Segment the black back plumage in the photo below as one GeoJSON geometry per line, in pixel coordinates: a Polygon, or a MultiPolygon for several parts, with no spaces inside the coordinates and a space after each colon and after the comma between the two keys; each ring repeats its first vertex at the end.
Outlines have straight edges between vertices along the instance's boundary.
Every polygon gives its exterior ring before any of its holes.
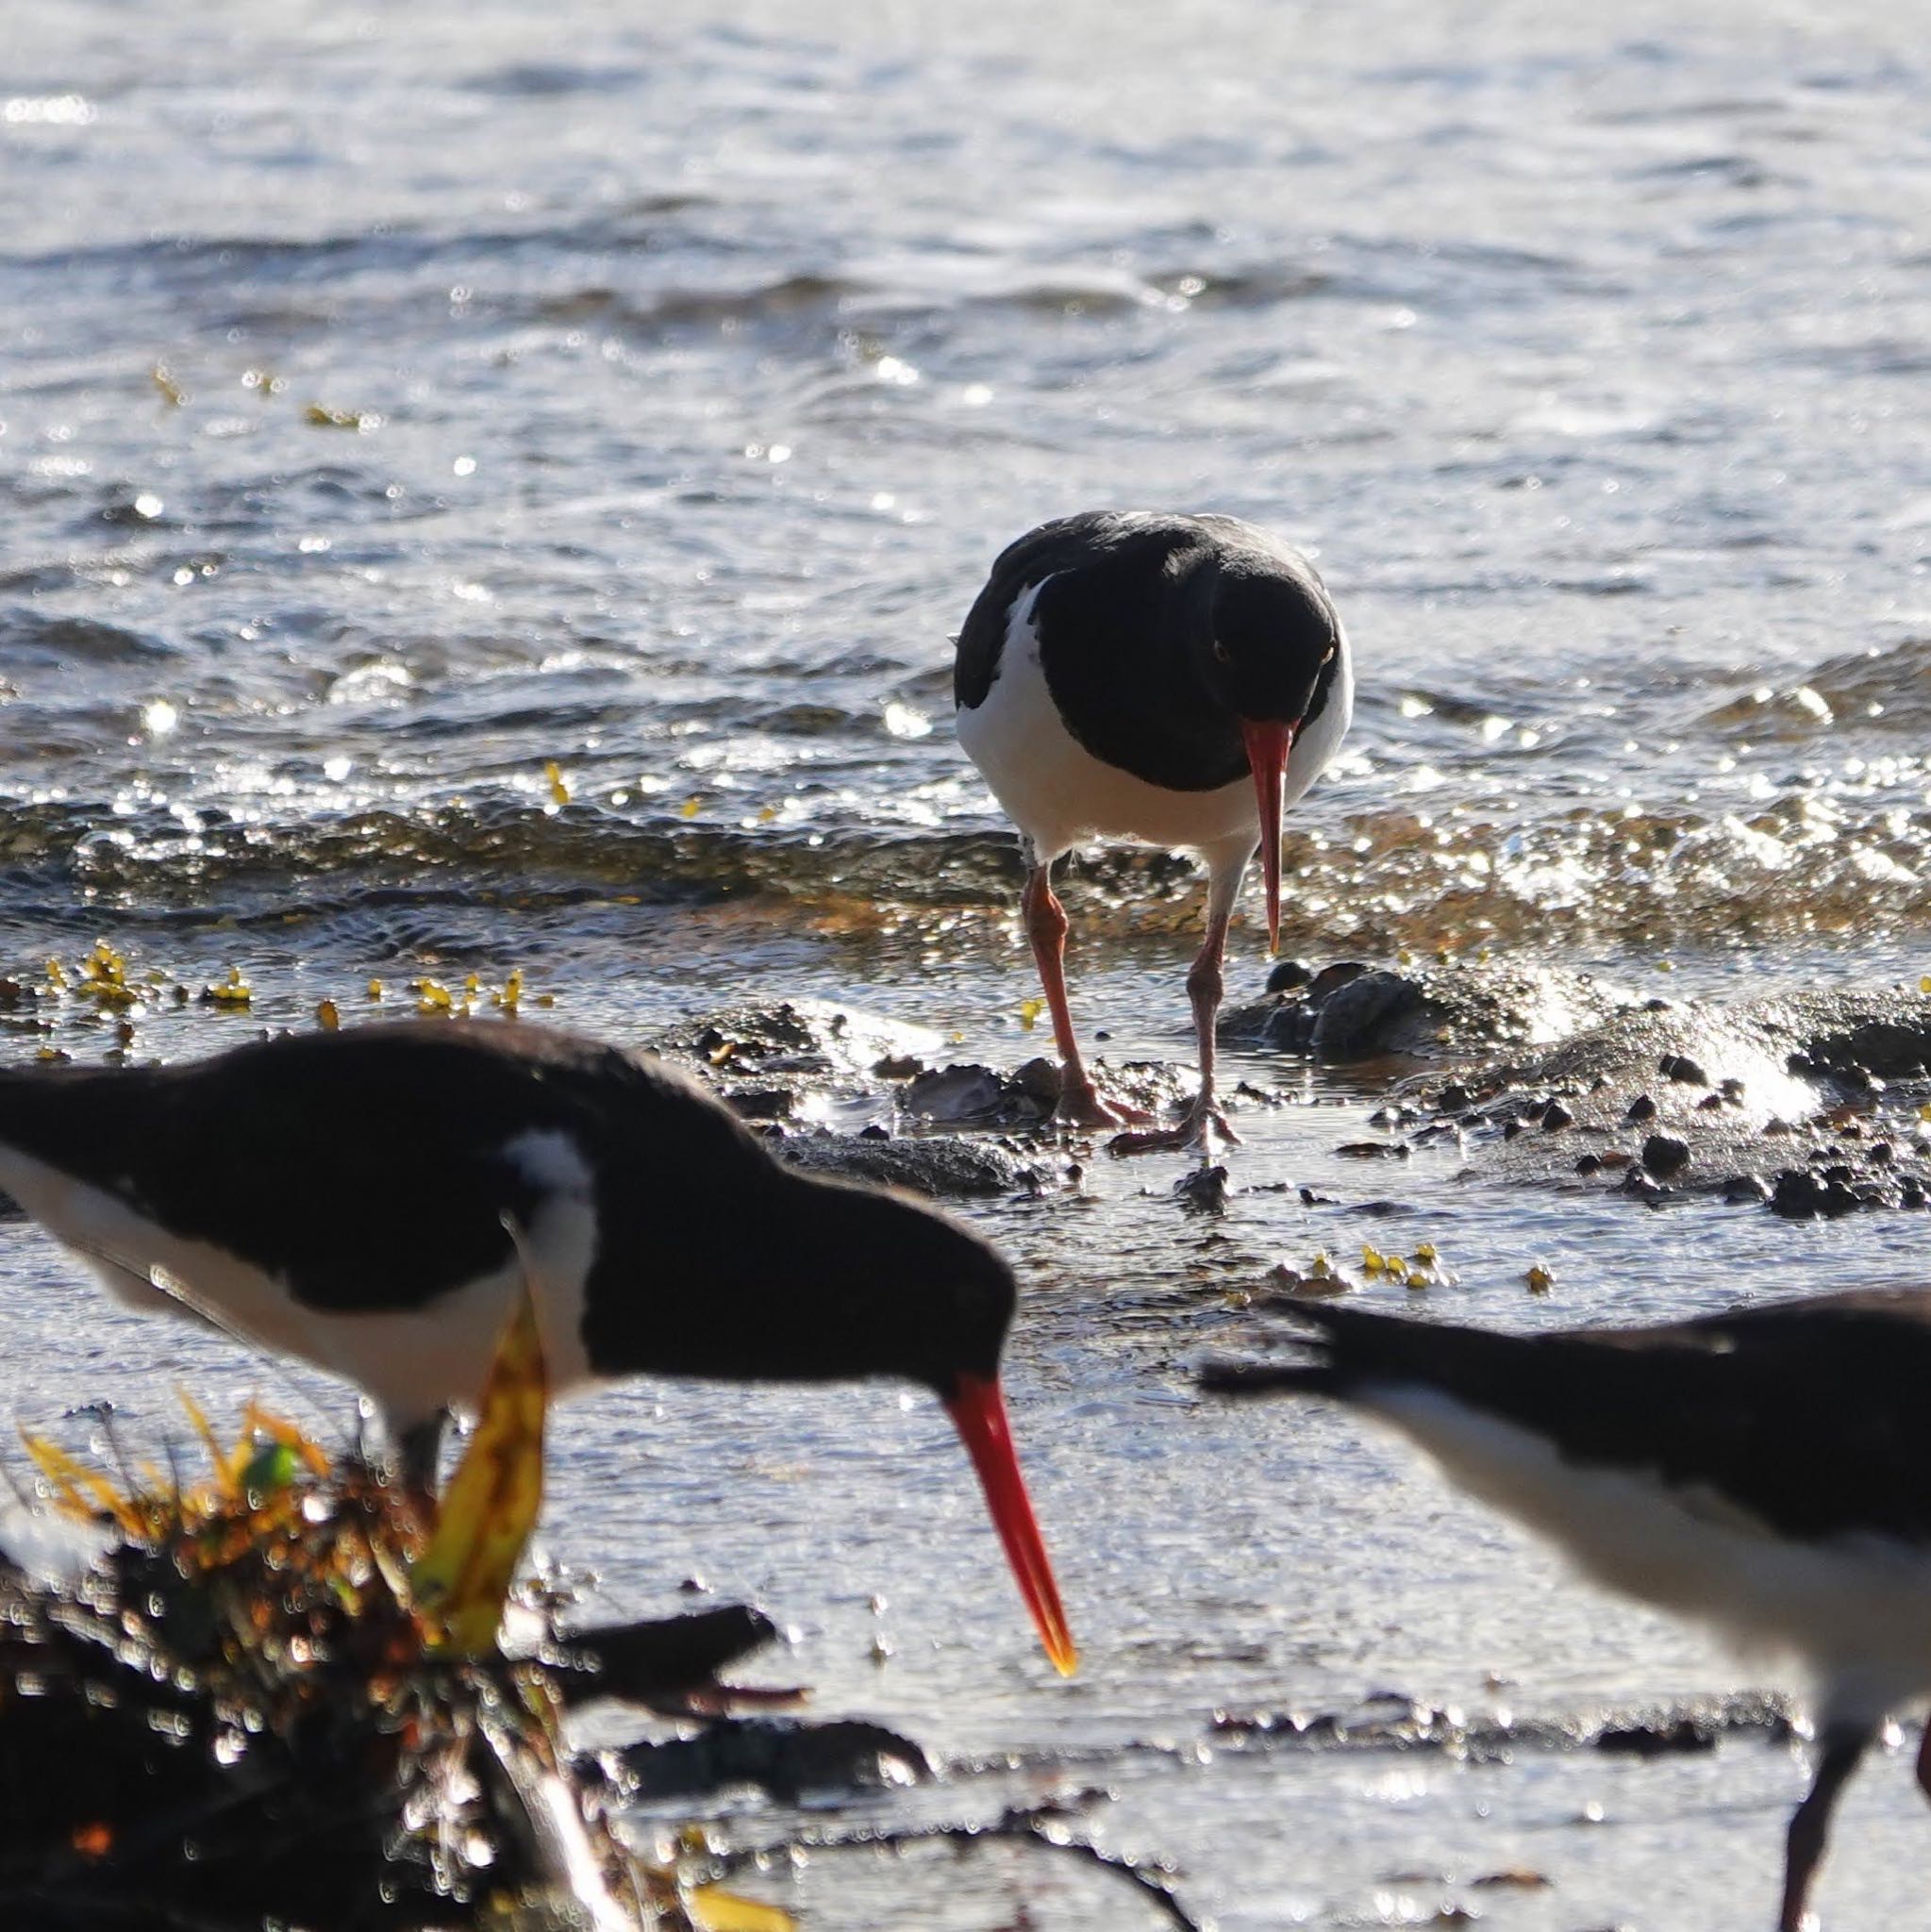
{"type": "Polygon", "coordinates": [[[427,1022],[263,1039],[202,1063],[104,1069],[30,1066],[0,1073],[0,1139],[119,1198],[175,1236],[212,1241],[286,1283],[297,1303],[333,1314],[415,1307],[507,1262],[512,1245],[501,1217],[526,1224],[547,1190],[509,1150],[523,1136],[549,1131],[595,1134],[606,1166],[622,1159],[681,1189],[705,1187],[723,1171],[755,1174],[764,1157],[734,1121],[672,1071],[570,1034],[533,1026],[427,1022]]]}
{"type": "MultiPolygon", "coordinates": [[[[1294,553],[1236,518],[1205,514],[1091,511],[1048,522],[1004,550],[969,612],[956,647],[955,699],[960,709],[983,705],[998,675],[1012,608],[1031,588],[1045,585],[1032,610],[1045,680],[1067,729],[1092,757],[1153,784],[1176,791],[1206,791],[1239,782],[1250,769],[1236,713],[1176,662],[1176,651],[1206,627],[1218,575],[1270,582],[1306,608],[1307,622],[1338,637],[1339,627],[1319,578],[1294,553]]],[[[1321,716],[1339,668],[1333,654],[1322,667],[1305,722],[1321,716]]]]}
{"type": "Polygon", "coordinates": [[[1290,1311],[1312,1359],[1295,1365],[1216,1367],[1203,1380],[1228,1393],[1308,1392],[1373,1405],[1375,1388],[1401,1385],[1434,1391],[1542,1437],[1569,1462],[1655,1476],[1673,1489],[1706,1491],[1788,1539],[1812,1541],[1862,1531],[1931,1544],[1931,1292],[1863,1291],[1785,1302],[1665,1325],[1519,1335],[1403,1319],[1329,1304],[1295,1304],[1290,1311]]]}
{"type": "Polygon", "coordinates": [[[0,1141],[118,1199],[174,1236],[211,1243],[281,1281],[292,1301],[324,1316],[415,1309],[511,1261],[506,1215],[525,1226],[558,1191],[557,1163],[580,1164],[598,1235],[582,1319],[588,1357],[598,1371],[821,1379],[888,1373],[947,1387],[959,1370],[992,1375],[1017,1297],[1009,1269],[988,1242],[924,1204],[783,1169],[725,1108],[672,1067],[558,1030],[509,1023],[431,1021],[273,1038],[182,1066],[93,1069],[37,1064],[0,1071],[0,1141]]]}

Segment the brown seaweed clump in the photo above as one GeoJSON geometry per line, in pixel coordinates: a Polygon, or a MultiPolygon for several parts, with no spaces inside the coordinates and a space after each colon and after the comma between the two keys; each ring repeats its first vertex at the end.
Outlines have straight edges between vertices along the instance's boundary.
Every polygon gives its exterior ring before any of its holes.
{"type": "Polygon", "coordinates": [[[333,1458],[299,1430],[251,1407],[236,1444],[224,1450],[191,1406],[214,1461],[213,1478],[191,1487],[152,1470],[116,1480],[35,1438],[26,1442],[53,1507],[109,1530],[108,1542],[75,1582],[51,1585],[0,1553],[0,1923],[14,1932],[262,1932],[269,1926],[347,1932],[500,1927],[502,1932],[700,1932],[706,1923],[785,1927],[785,1916],[692,1890],[635,1862],[610,1830],[599,1795],[574,1774],[558,1722],[583,1656],[547,1645],[554,1661],[506,1659],[494,1641],[506,1593],[541,1491],[541,1358],[508,1404],[494,1383],[476,1436],[430,1532],[426,1506],[355,1457],[333,1458]]]}

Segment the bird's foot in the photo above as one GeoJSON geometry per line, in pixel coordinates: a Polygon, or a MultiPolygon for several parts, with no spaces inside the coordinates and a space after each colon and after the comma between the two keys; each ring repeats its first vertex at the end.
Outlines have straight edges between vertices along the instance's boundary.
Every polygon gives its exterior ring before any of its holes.
{"type": "Polygon", "coordinates": [[[1149,1124],[1155,1116],[1120,1100],[1104,1098],[1090,1080],[1065,1082],[1051,1122],[1057,1125],[1086,1129],[1128,1128],[1149,1124]]]}
{"type": "Polygon", "coordinates": [[[1119,1133],[1107,1142],[1108,1153],[1124,1157],[1148,1152],[1197,1148],[1210,1160],[1216,1134],[1231,1146],[1242,1144],[1217,1101],[1196,1096],[1179,1122],[1169,1127],[1153,1127],[1119,1133]]]}

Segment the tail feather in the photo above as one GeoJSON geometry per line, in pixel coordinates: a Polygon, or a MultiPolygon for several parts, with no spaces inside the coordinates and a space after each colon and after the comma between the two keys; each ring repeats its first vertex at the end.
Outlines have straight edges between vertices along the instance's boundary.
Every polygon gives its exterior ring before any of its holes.
{"type": "Polygon", "coordinates": [[[1240,1362],[1210,1362],[1202,1369],[1197,1379],[1199,1387],[1209,1393],[1243,1398],[1282,1393],[1323,1393],[1331,1392],[1331,1374],[1324,1365],[1317,1363],[1280,1366],[1240,1362]]]}
{"type": "Polygon", "coordinates": [[[1216,1363],[1202,1371],[1201,1387],[1214,1393],[1244,1398],[1274,1393],[1315,1394],[1347,1398],[1368,1383],[1408,1382],[1436,1386],[1478,1401],[1492,1401],[1499,1389],[1520,1382],[1523,1349],[1533,1345],[1526,1338],[1372,1311],[1331,1302],[1278,1297],[1265,1304],[1266,1312],[1284,1318],[1296,1330],[1290,1339],[1304,1357],[1293,1362],[1216,1363]]]}

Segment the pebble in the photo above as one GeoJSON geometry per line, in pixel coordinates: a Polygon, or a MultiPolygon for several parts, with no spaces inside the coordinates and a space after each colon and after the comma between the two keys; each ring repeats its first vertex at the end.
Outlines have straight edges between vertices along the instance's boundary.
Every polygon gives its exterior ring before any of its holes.
{"type": "Polygon", "coordinates": [[[1837,1216],[1853,1211],[1862,1204],[1851,1191],[1839,1183],[1825,1183],[1806,1170],[1784,1170],[1775,1176],[1770,1206],[1773,1212],[1790,1219],[1810,1219],[1837,1216]]]}
{"type": "Polygon", "coordinates": [[[1695,1061],[1685,1056],[1666,1054],[1658,1061],[1658,1072],[1665,1077],[1683,1084],[1706,1087],[1710,1084],[1703,1068],[1695,1061]]]}
{"type": "Polygon", "coordinates": [[[1669,1135],[1657,1133],[1649,1136],[1644,1141],[1640,1158],[1643,1168],[1656,1176],[1667,1177],[1686,1166],[1690,1158],[1690,1150],[1686,1141],[1669,1135]]]}

